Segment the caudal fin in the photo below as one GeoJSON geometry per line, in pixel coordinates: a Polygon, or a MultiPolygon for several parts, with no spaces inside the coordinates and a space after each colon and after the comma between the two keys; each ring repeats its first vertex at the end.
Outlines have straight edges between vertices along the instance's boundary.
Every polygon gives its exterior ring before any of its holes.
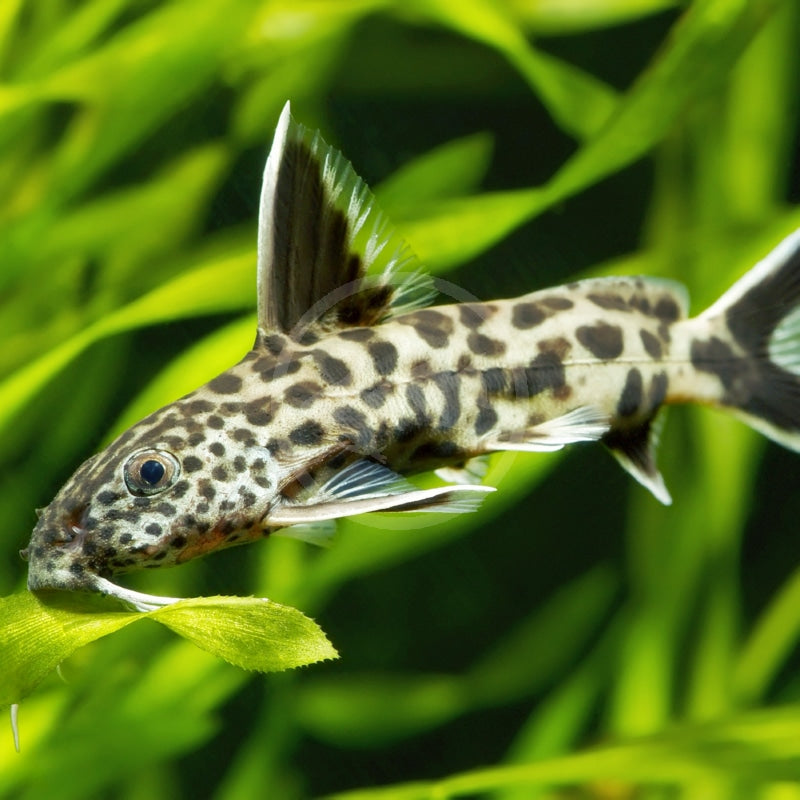
{"type": "Polygon", "coordinates": [[[784,240],[697,319],[712,322],[711,329],[718,333],[707,338],[696,338],[691,344],[691,361],[698,370],[715,374],[722,383],[724,393],[721,402],[751,426],[785,447],[800,452],[800,228],[784,240]]]}

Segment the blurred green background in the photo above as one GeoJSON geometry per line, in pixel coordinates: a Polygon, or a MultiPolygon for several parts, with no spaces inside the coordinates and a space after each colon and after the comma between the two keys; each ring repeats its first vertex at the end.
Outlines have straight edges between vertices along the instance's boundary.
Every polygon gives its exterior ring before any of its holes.
{"type": "MultiPolygon", "coordinates": [[[[798,3],[793,0],[501,0],[297,0],[293,1],[3,0],[0,9],[0,503],[3,525],[0,590],[7,595],[24,585],[25,568],[18,556],[42,507],[79,463],[126,425],[232,365],[249,347],[254,334],[256,213],[261,170],[280,108],[290,98],[295,117],[344,151],[429,269],[480,298],[511,296],[587,275],[637,273],[669,276],[686,283],[698,312],[800,222],[798,3]]],[[[501,487],[477,514],[432,526],[428,520],[347,521],[329,552],[285,538],[222,553],[184,567],[127,579],[128,585],[168,595],[257,594],[295,606],[318,620],[342,655],[339,661],[264,677],[237,670],[151,623],[141,623],[82,649],[21,706],[22,754],[0,736],[0,798],[303,798],[343,792],[358,798],[665,798],[794,800],[800,797],[800,543],[800,461],[719,413],[681,407],[670,412],[659,459],[676,504],[664,509],[628,478],[599,447],[574,447],[563,455],[496,456],[487,481],[501,487]]]]}

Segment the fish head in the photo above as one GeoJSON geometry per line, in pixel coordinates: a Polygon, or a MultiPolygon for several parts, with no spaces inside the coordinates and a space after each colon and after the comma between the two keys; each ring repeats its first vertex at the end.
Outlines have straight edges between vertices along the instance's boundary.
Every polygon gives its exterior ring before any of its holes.
{"type": "Polygon", "coordinates": [[[178,564],[209,552],[268,535],[264,521],[278,492],[275,460],[267,449],[256,444],[256,432],[240,426],[233,432],[208,426],[206,418],[214,411],[190,396],[163,409],[129,429],[104,450],[83,462],[47,507],[41,510],[28,547],[20,553],[28,562],[28,587],[32,590],[50,589],[110,592],[108,579],[119,573],[178,564]]]}

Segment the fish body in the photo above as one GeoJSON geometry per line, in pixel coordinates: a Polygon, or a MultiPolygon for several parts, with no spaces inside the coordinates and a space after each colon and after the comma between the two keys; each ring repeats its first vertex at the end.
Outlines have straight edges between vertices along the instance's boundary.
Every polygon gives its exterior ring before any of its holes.
{"type": "Polygon", "coordinates": [[[292,121],[286,104],[265,169],[260,208],[258,262],[259,327],[253,349],[237,364],[199,389],[143,419],[80,467],[41,515],[24,556],[29,560],[29,588],[100,591],[144,610],[171,601],[122,588],[109,579],[130,570],[178,564],[216,550],[287,531],[311,538],[335,518],[377,511],[469,511],[492,489],[478,484],[475,460],[498,450],[550,451],[580,441],[603,441],[622,465],[663,503],[671,500],[655,462],[654,420],[663,404],[692,402],[724,407],[783,445],[800,451],[800,230],[791,235],[702,315],[689,319],[685,291],[673,281],[640,277],[585,280],[512,299],[425,307],[433,288],[410,252],[374,206],[370,193],[341,155],[292,121]],[[448,483],[433,489],[417,489],[404,476],[435,469],[448,483]]]}

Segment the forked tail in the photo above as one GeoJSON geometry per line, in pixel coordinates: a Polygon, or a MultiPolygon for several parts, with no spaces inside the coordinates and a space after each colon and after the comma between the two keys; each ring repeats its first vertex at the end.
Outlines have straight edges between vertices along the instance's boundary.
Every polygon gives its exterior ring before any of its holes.
{"type": "Polygon", "coordinates": [[[800,452],[800,228],[784,240],[696,320],[709,322],[710,335],[692,340],[690,352],[692,363],[697,370],[715,375],[723,385],[721,403],[751,426],[785,447],[800,452]]]}

